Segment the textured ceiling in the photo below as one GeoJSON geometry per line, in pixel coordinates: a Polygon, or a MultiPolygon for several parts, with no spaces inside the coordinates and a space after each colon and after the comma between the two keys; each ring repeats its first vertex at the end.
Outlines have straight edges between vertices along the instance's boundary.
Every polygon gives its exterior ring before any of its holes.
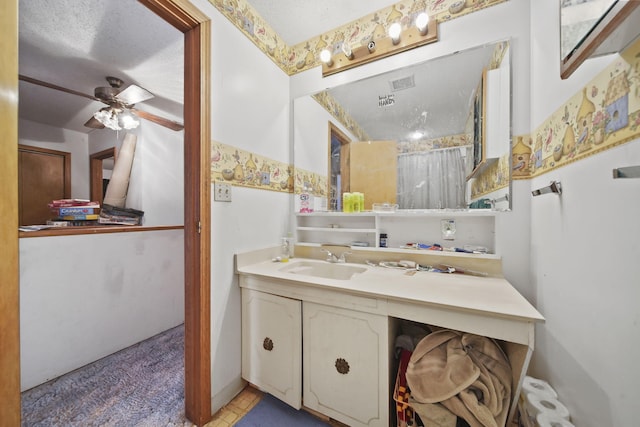
{"type": "MultiPolygon", "coordinates": [[[[96,86],[109,86],[104,77],[114,76],[124,80],[124,86],[135,83],[151,91],[156,97],[136,106],[142,110],[150,106],[165,112],[167,117],[181,120],[183,93],[183,35],[135,0],[55,0],[19,0],[19,70],[20,74],[90,95],[96,86]]],[[[21,118],[83,132],[90,131],[82,125],[105,104],[20,81],[19,113],[21,118]]]]}
{"type": "MultiPolygon", "coordinates": [[[[90,95],[96,86],[106,86],[105,76],[116,76],[125,81],[124,85],[137,84],[152,92],[155,98],[135,106],[140,109],[153,106],[168,117],[182,121],[183,73],[183,35],[135,0],[19,0],[19,70],[20,74],[90,95]]],[[[395,0],[247,0],[251,5],[289,45],[294,45],[392,4],[395,0]]],[[[20,81],[20,118],[83,132],[92,131],[82,125],[104,104],[20,81]]]]}
{"type": "MultiPolygon", "coordinates": [[[[142,110],[148,110],[182,122],[183,82],[183,35],[135,0],[20,0],[19,21],[19,70],[21,74],[90,95],[96,86],[107,86],[105,76],[115,76],[125,81],[124,85],[137,84],[152,92],[156,97],[135,106],[142,110]]],[[[248,0],[248,2],[290,46],[324,33],[395,3],[393,0],[248,0]]],[[[21,118],[82,132],[92,131],[83,124],[105,104],[21,81],[19,114],[21,118]]],[[[440,99],[439,110],[445,110],[444,101],[440,99]]],[[[369,115],[380,114],[374,103],[370,104],[377,110],[369,115]]],[[[451,74],[446,71],[440,71],[443,77],[451,74]]],[[[370,93],[379,96],[381,89],[370,93]]]]}

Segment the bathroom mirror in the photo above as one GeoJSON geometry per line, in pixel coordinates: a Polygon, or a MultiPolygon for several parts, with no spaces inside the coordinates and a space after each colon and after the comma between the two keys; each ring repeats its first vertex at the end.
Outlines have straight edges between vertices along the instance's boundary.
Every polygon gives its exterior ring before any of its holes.
{"type": "Polygon", "coordinates": [[[560,0],[560,40],[561,62],[561,77],[564,79],[570,76],[586,59],[610,53],[621,51],[640,34],[640,2],[625,0],[560,0]]]}
{"type": "MultiPolygon", "coordinates": [[[[370,210],[373,203],[395,205],[400,209],[459,209],[480,208],[500,210],[510,210],[511,143],[510,120],[511,107],[509,41],[502,41],[476,47],[364,79],[333,87],[319,93],[294,99],[293,106],[294,165],[296,169],[296,193],[315,195],[315,210],[342,211],[342,193],[356,191],[365,193],[365,210],[370,210]]],[[[297,202],[296,211],[302,210],[297,202]]]]}

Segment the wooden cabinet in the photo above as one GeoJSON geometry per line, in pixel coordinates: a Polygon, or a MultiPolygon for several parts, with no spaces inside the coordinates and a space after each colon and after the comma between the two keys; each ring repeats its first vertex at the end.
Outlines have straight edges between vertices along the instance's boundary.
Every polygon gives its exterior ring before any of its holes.
{"type": "Polygon", "coordinates": [[[242,288],[242,377],[246,380],[297,409],[301,407],[301,354],[302,350],[301,321],[301,301],[242,288]]]}
{"type": "Polygon", "coordinates": [[[301,389],[304,382],[304,406],[352,426],[387,426],[389,417],[388,406],[389,391],[388,356],[388,336],[387,317],[329,306],[301,301],[243,288],[242,293],[242,377],[259,388],[296,408],[301,408],[301,389]],[[304,374],[302,369],[301,359],[304,359],[304,374]],[[301,309],[304,303],[304,316],[301,309]]]}
{"type": "Polygon", "coordinates": [[[304,398],[305,406],[352,426],[387,426],[389,418],[388,411],[388,336],[387,317],[313,303],[303,302],[303,322],[304,398]]]}

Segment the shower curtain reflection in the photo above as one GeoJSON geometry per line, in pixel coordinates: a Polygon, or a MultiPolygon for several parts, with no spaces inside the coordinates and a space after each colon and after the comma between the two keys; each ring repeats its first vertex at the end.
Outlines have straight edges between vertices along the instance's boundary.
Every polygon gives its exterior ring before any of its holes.
{"type": "Polygon", "coordinates": [[[466,174],[467,169],[465,161],[468,147],[455,147],[421,152],[405,153],[398,155],[398,197],[397,202],[400,209],[459,209],[468,207],[465,200],[466,174]]]}

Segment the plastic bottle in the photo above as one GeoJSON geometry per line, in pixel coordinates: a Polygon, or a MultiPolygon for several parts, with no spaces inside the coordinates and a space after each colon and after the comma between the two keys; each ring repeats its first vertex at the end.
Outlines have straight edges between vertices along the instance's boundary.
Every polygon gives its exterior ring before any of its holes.
{"type": "Polygon", "coordinates": [[[380,233],[380,242],[379,247],[384,248],[388,247],[387,246],[387,234],[385,233],[380,233]]]}
{"type": "Polygon", "coordinates": [[[342,196],[343,208],[343,212],[346,213],[352,213],[353,211],[353,201],[351,193],[347,192],[344,192],[342,196]]]}
{"type": "Polygon", "coordinates": [[[360,194],[362,193],[355,192],[351,193],[352,212],[353,212],[357,213],[361,211],[360,208],[360,194]]]}
{"type": "Polygon", "coordinates": [[[283,236],[281,246],[280,261],[283,262],[288,262],[289,260],[290,255],[289,250],[289,242],[287,238],[283,236]]]}

